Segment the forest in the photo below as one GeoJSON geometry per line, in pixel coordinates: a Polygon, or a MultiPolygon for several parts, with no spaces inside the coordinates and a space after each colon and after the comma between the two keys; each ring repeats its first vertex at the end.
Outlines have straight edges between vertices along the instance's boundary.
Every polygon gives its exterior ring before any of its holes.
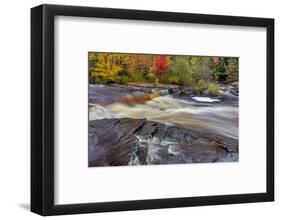
{"type": "Polygon", "coordinates": [[[238,81],[238,57],[194,56],[168,55],[133,54],[106,53],[89,52],[88,56],[89,62],[89,83],[96,84],[109,84],[113,83],[120,84],[126,84],[132,82],[139,83],[172,84],[191,87],[199,91],[209,89],[214,94],[218,94],[221,83],[226,84],[232,83],[238,81]]]}

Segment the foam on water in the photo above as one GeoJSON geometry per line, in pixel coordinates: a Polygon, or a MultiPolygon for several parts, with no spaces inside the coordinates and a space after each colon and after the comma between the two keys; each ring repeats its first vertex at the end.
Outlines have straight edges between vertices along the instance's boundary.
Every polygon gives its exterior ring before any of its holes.
{"type": "Polygon", "coordinates": [[[121,103],[115,103],[104,107],[97,105],[89,109],[89,114],[90,120],[106,118],[145,118],[148,120],[156,121],[164,123],[168,125],[177,125],[189,128],[195,128],[206,129],[217,132],[226,136],[234,138],[238,138],[238,107],[219,105],[213,105],[201,106],[189,104],[171,96],[160,96],[142,104],[136,104],[132,106],[121,103]]]}
{"type": "Polygon", "coordinates": [[[221,100],[212,98],[206,97],[192,97],[193,100],[200,102],[221,102],[219,101],[221,100]]]}
{"type": "Polygon", "coordinates": [[[114,118],[115,116],[109,112],[103,107],[99,105],[94,105],[89,108],[89,120],[94,120],[108,118],[114,118]]]}

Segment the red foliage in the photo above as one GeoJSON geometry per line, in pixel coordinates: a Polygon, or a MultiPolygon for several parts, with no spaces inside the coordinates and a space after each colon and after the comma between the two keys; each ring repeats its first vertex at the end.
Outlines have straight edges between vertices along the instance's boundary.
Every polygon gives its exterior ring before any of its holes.
{"type": "Polygon", "coordinates": [[[157,75],[159,74],[160,76],[164,74],[164,72],[168,69],[169,65],[169,64],[168,60],[166,56],[157,56],[155,60],[153,65],[152,72],[157,74],[157,75]]]}

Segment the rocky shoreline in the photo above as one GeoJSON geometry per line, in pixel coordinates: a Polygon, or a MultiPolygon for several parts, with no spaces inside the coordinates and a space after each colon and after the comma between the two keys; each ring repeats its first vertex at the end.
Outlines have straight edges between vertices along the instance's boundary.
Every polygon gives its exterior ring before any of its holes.
{"type": "Polygon", "coordinates": [[[227,162],[238,161],[238,140],[209,132],[204,130],[198,131],[193,130],[144,119],[120,118],[104,118],[106,119],[93,120],[89,122],[89,166],[116,166],[139,165],[168,164],[199,163],[222,162],[227,162]]]}

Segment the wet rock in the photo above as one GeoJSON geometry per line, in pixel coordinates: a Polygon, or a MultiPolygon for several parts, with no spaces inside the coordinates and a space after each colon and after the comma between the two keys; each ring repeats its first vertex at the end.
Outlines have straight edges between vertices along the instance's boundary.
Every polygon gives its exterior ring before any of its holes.
{"type": "Polygon", "coordinates": [[[115,166],[128,165],[129,161],[133,158],[138,147],[138,141],[136,137],[132,132],[143,124],[144,120],[115,119],[102,119],[90,121],[89,126],[89,166],[115,166]]]}
{"type": "Polygon", "coordinates": [[[121,119],[106,119],[94,120],[89,122],[89,166],[111,166],[134,165],[165,164],[197,163],[216,162],[238,161],[238,140],[211,133],[203,130],[199,131],[173,126],[168,126],[158,122],[148,121],[145,119],[137,119],[123,118],[121,119]]]}

